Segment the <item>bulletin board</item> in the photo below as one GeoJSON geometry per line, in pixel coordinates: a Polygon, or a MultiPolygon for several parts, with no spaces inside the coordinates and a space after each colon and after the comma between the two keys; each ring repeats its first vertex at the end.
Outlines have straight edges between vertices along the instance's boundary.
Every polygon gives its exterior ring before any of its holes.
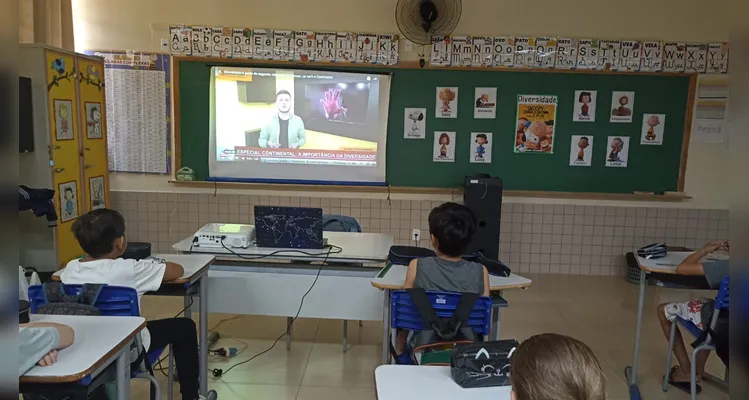
{"type": "Polygon", "coordinates": [[[394,187],[429,188],[461,188],[466,176],[485,174],[502,177],[506,190],[619,194],[647,192],[683,191],[696,74],[638,73],[600,71],[558,71],[523,69],[470,68],[419,68],[417,63],[404,62],[395,67],[309,63],[301,64],[243,60],[227,60],[174,57],[175,133],[175,167],[188,166],[194,170],[199,181],[208,178],[210,67],[224,65],[392,73],[387,139],[387,182],[394,187]],[[555,117],[553,154],[515,153],[518,95],[555,95],[558,100],[555,117]],[[595,122],[572,122],[576,90],[596,90],[597,96],[595,122]],[[497,87],[496,115],[494,119],[474,119],[475,87],[497,87]],[[631,123],[610,123],[613,91],[635,92],[631,123]],[[591,167],[570,167],[571,135],[585,135],[593,138],[591,167]],[[645,113],[665,114],[667,118],[662,130],[662,145],[640,145],[640,139],[645,113]],[[422,139],[404,139],[404,112],[405,108],[426,108],[426,137],[422,139]],[[434,162],[434,131],[455,131],[455,162],[434,162]],[[610,136],[630,137],[627,166],[617,168],[605,166],[610,136]],[[437,87],[457,87],[457,118],[437,118],[437,87]],[[470,163],[475,132],[492,132],[492,162],[488,164],[470,163]]]}

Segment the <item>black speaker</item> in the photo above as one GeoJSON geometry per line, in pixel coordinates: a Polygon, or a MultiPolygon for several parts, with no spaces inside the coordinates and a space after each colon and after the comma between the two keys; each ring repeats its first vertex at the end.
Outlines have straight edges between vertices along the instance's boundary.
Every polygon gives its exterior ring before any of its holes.
{"type": "Polygon", "coordinates": [[[485,176],[466,177],[464,188],[464,204],[475,214],[477,221],[477,230],[468,249],[469,253],[481,252],[485,257],[495,260],[499,260],[499,245],[503,183],[501,178],[485,176]]]}

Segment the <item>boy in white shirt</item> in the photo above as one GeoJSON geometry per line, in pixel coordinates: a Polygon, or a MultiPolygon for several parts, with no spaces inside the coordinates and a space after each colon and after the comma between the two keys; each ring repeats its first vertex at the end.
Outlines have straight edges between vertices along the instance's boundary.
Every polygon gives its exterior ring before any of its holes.
{"type": "MultiPolygon", "coordinates": [[[[158,290],[162,282],[173,280],[181,277],[185,271],[181,265],[170,262],[161,262],[154,260],[136,260],[119,258],[127,247],[124,218],[116,211],[108,209],[97,209],[79,217],[72,226],[72,230],[81,247],[87,253],[83,259],[70,261],[60,276],[63,284],[83,284],[87,283],[131,287],[137,290],[139,302],[144,293],[158,290]]],[[[171,344],[174,353],[175,363],[179,373],[180,390],[183,400],[204,399],[199,394],[199,364],[196,326],[193,320],[186,318],[172,318],[148,321],[142,333],[143,345],[147,351],[164,347],[171,344]]]]}

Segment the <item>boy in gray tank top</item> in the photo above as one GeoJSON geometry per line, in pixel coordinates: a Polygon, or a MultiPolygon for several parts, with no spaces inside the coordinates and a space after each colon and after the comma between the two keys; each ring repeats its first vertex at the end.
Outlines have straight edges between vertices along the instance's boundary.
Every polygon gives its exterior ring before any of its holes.
{"type": "MultiPolygon", "coordinates": [[[[431,243],[437,254],[437,257],[427,257],[412,260],[408,266],[404,288],[421,288],[430,291],[474,293],[484,296],[490,296],[488,271],[483,265],[462,259],[466,248],[470,243],[476,228],[475,216],[471,210],[466,206],[451,202],[447,202],[431,210],[428,218],[431,243]]],[[[403,353],[407,339],[408,331],[398,332],[395,352],[399,355],[403,353]]]]}

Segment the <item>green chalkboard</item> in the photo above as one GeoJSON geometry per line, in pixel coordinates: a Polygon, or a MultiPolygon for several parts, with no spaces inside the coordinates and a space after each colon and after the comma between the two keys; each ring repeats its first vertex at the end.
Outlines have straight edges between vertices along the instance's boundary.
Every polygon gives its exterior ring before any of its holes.
{"type": "MultiPolygon", "coordinates": [[[[461,187],[466,176],[483,173],[501,177],[507,190],[609,193],[631,193],[635,191],[678,191],[686,118],[689,105],[691,75],[544,72],[518,70],[381,68],[358,66],[347,67],[313,65],[310,69],[355,70],[362,72],[392,72],[387,139],[387,181],[390,186],[452,188],[461,187]],[[519,94],[558,95],[553,154],[514,154],[513,149],[516,130],[517,98],[519,94]],[[473,119],[474,87],[498,87],[496,119],[473,119]],[[570,135],[585,135],[594,137],[592,167],[569,167],[570,135]],[[666,114],[663,145],[639,145],[643,113],[666,114]],[[597,90],[596,122],[572,122],[575,90],[597,90]],[[635,91],[632,123],[609,123],[612,91],[635,91]],[[406,107],[427,108],[426,139],[403,139],[404,111],[406,107]],[[630,137],[629,159],[627,168],[605,167],[608,135],[630,137]],[[435,119],[436,91],[437,87],[458,87],[458,117],[454,119],[435,119]],[[434,131],[456,131],[455,163],[433,163],[434,131]],[[493,132],[492,164],[470,164],[469,159],[469,146],[474,146],[472,132],[493,132]]],[[[176,96],[178,115],[179,154],[180,166],[188,166],[194,169],[199,180],[208,178],[209,87],[211,66],[222,65],[217,61],[178,59],[175,66],[178,78],[176,96]]],[[[263,67],[291,67],[299,69],[299,65],[275,65],[263,63],[263,67]]],[[[239,66],[244,64],[233,62],[225,65],[239,66]]]]}

